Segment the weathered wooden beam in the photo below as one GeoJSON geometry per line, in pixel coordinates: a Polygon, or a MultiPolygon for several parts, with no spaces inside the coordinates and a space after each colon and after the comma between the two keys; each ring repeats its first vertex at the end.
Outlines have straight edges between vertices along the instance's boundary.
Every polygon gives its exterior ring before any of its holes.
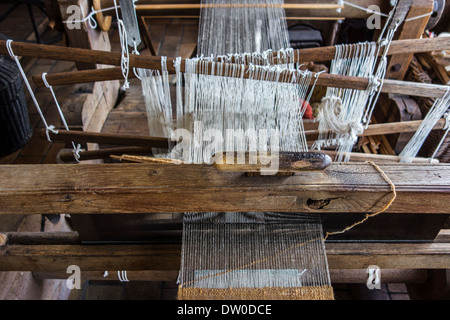
{"type": "MultiPolygon", "coordinates": [[[[116,270],[139,271],[145,270],[160,271],[175,271],[180,269],[181,251],[181,244],[132,244],[128,245],[8,245],[0,248],[0,271],[36,271],[57,272],[66,271],[69,265],[78,265],[82,271],[95,271],[116,270]]],[[[419,243],[412,244],[388,243],[326,243],[326,249],[329,269],[365,269],[371,265],[376,265],[383,269],[450,269],[450,243],[431,243],[427,244],[419,243]]]]}
{"type": "MultiPolygon", "coordinates": [[[[433,11],[434,4],[434,0],[402,0],[406,6],[410,5],[410,9],[406,12],[407,14],[405,20],[396,32],[395,40],[406,39],[417,39],[421,38],[425,31],[429,20],[431,16],[429,13],[433,11]],[[412,18],[423,16],[417,19],[412,19],[412,18]]],[[[386,78],[391,79],[403,80],[413,57],[413,53],[401,54],[392,55],[389,60],[386,72],[386,78]]],[[[399,6],[403,4],[400,1],[399,6]]]]}
{"type": "MultiPolygon", "coordinates": [[[[400,133],[409,132],[416,132],[421,125],[423,121],[421,120],[412,120],[414,121],[392,122],[377,124],[372,124],[367,127],[362,134],[359,135],[360,137],[400,133]]],[[[305,135],[308,141],[313,141],[317,140],[320,132],[317,128],[313,130],[306,130],[305,135]]],[[[433,128],[433,130],[443,130],[446,125],[446,119],[440,119],[433,128]]]]}
{"type": "MultiPolygon", "coordinates": [[[[93,143],[114,145],[137,146],[149,148],[154,148],[169,149],[169,142],[168,138],[160,137],[151,137],[136,135],[131,135],[113,134],[92,132],[80,131],[59,130],[58,133],[49,132],[49,136],[52,141],[59,141],[69,143],[73,141],[77,143],[93,143]]],[[[46,130],[44,129],[40,131],[40,137],[45,140],[47,139],[46,130]]]]}
{"type": "MultiPolygon", "coordinates": [[[[333,163],[324,171],[307,171],[287,177],[266,176],[260,177],[247,177],[244,173],[222,172],[209,165],[140,164],[8,165],[0,166],[0,214],[58,214],[62,212],[69,214],[159,213],[188,212],[293,212],[348,213],[375,212],[385,206],[392,198],[391,188],[384,178],[370,163],[333,163]]],[[[380,164],[380,167],[396,186],[397,198],[386,212],[400,213],[449,214],[448,203],[450,196],[450,164],[380,164]]]]}
{"type": "Polygon", "coordinates": [[[59,159],[63,162],[73,162],[77,160],[82,161],[100,159],[111,159],[112,156],[120,156],[125,154],[138,155],[152,155],[152,148],[140,147],[118,147],[114,148],[102,148],[98,150],[86,151],[81,152],[78,154],[79,158],[75,160],[75,155],[73,151],[64,151],[59,154],[59,159]]]}
{"type": "MultiPolygon", "coordinates": [[[[317,4],[310,0],[285,0],[284,3],[286,16],[291,17],[300,14],[305,17],[315,17],[319,15],[327,17],[333,17],[361,19],[371,16],[369,12],[346,5],[342,5],[342,12],[337,12],[336,8],[341,7],[337,4],[317,4]]],[[[154,8],[158,5],[166,5],[164,1],[144,0],[140,0],[136,7],[137,13],[145,16],[155,14],[155,9],[160,16],[168,17],[177,17],[188,14],[198,16],[200,12],[200,0],[189,1],[183,0],[176,1],[176,5],[172,8],[162,7],[154,8]]],[[[351,3],[366,8],[372,5],[376,5],[380,7],[381,11],[387,13],[389,9],[389,4],[382,0],[352,0],[351,3]]],[[[115,3],[111,0],[97,0],[101,2],[101,6],[96,8],[97,9],[113,7],[115,3]]],[[[111,12],[107,12],[104,14],[111,14],[111,12]]]]}
{"type": "MultiPolygon", "coordinates": [[[[428,270],[422,269],[387,269],[381,270],[381,281],[384,283],[423,283],[427,280],[428,274],[428,270]]],[[[165,271],[149,270],[145,271],[127,271],[126,275],[129,282],[138,281],[176,281],[180,271],[172,270],[165,271]]],[[[368,274],[367,269],[330,269],[329,271],[332,284],[341,283],[359,283],[364,284],[367,282],[368,274]]],[[[117,271],[108,270],[107,274],[103,271],[85,271],[80,274],[82,280],[120,281],[118,273],[123,270],[117,271]]],[[[41,280],[48,279],[59,279],[66,280],[71,274],[64,272],[35,271],[32,278],[41,280]]]]}
{"type": "MultiPolygon", "coordinates": [[[[117,66],[121,66],[121,53],[108,51],[85,49],[48,45],[42,45],[15,41],[11,44],[14,54],[20,56],[26,56],[35,58],[39,58],[97,64],[117,66]]],[[[407,53],[427,52],[431,51],[448,49],[450,45],[450,41],[446,38],[437,38],[433,39],[418,39],[393,41],[389,49],[389,55],[395,54],[397,55],[407,53]]],[[[297,62],[322,61],[328,61],[333,59],[335,54],[335,46],[305,49],[294,50],[294,57],[297,62]]],[[[161,70],[161,57],[130,55],[129,67],[152,69],[157,70],[161,70]]],[[[9,54],[6,45],[6,41],[0,39],[0,54],[9,54]]],[[[175,73],[175,67],[169,63],[167,67],[169,72],[175,73]]],[[[182,60],[181,69],[184,70],[184,64],[182,60]]],[[[166,60],[171,61],[175,59],[173,57],[166,60]]]]}
{"type": "MultiPolygon", "coordinates": [[[[51,74],[47,75],[47,80],[51,86],[94,82],[111,80],[124,78],[123,77],[121,68],[109,68],[97,70],[88,70],[69,72],[51,74]]],[[[442,97],[446,90],[446,86],[441,85],[393,80],[385,79],[380,90],[384,93],[394,93],[415,96],[420,96],[434,98],[438,98],[442,97]]],[[[317,77],[317,82],[315,77],[310,81],[318,86],[341,88],[349,88],[359,90],[366,90],[369,85],[369,79],[365,78],[357,77],[328,74],[324,73],[317,77]]],[[[233,76],[231,75],[226,75],[225,68],[225,64],[219,63],[215,63],[216,68],[215,73],[219,73],[219,68],[225,69],[220,72],[225,76],[233,76]]],[[[39,75],[32,77],[37,86],[43,86],[42,77],[39,75]]],[[[290,77],[281,76],[279,81],[291,82],[290,77]]],[[[211,74],[211,64],[202,73],[207,74],[211,74]]],[[[248,78],[249,74],[245,70],[243,78],[248,78]]],[[[135,78],[134,73],[130,73],[129,78],[135,78]]],[[[155,70],[161,67],[155,66],[155,70]]],[[[287,75],[290,72],[286,71],[287,75]]]]}

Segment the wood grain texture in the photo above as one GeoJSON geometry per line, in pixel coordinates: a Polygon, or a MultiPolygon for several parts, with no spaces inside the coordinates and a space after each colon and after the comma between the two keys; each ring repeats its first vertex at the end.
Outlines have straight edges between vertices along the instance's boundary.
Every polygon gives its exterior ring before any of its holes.
{"type": "MultiPolygon", "coordinates": [[[[181,244],[143,244],[139,245],[10,245],[0,248],[0,271],[34,271],[57,272],[65,271],[69,265],[78,265],[82,271],[95,271],[116,270],[139,271],[145,270],[158,271],[172,271],[179,270],[181,257],[181,244]]],[[[449,243],[413,244],[406,244],[392,243],[388,244],[374,243],[326,243],[326,249],[329,269],[365,269],[370,265],[376,265],[383,269],[448,269],[450,266],[449,243]]]]}
{"type": "Polygon", "coordinates": [[[214,162],[213,166],[220,171],[237,172],[253,172],[271,174],[271,170],[272,169],[277,170],[273,174],[299,171],[318,170],[324,170],[331,164],[332,160],[328,155],[318,152],[279,152],[273,155],[269,153],[263,154],[256,152],[229,152],[231,153],[224,152],[215,154],[213,158],[219,160],[214,162]],[[272,165],[276,162],[276,166],[272,165]]]}
{"type": "MultiPolygon", "coordinates": [[[[263,212],[267,211],[336,213],[357,212],[374,212],[382,208],[392,197],[390,186],[372,165],[364,163],[333,163],[326,170],[297,173],[293,176],[285,177],[268,176],[262,177],[246,177],[244,173],[221,172],[208,165],[123,164],[33,165],[0,165],[0,214],[50,214],[54,213],[83,214],[144,213],[202,212],[206,211],[221,212],[263,212]],[[316,202],[327,203],[321,207],[314,206],[316,202]]],[[[415,213],[448,214],[448,202],[450,198],[450,164],[379,164],[381,168],[396,186],[397,198],[387,212],[398,213],[415,213]]]]}

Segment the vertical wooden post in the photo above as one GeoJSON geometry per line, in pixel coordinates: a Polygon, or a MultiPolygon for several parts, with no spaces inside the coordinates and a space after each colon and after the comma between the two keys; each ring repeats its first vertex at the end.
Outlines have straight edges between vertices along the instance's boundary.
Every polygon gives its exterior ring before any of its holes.
{"type": "MultiPolygon", "coordinates": [[[[421,38],[425,30],[431,15],[427,15],[423,17],[409,21],[406,20],[429,13],[433,10],[434,4],[434,0],[413,0],[412,5],[403,23],[397,31],[394,40],[417,39],[421,38]]],[[[414,114],[413,106],[405,109],[397,108],[395,101],[396,98],[402,100],[401,96],[389,94],[382,94],[379,99],[377,108],[374,114],[376,122],[381,123],[388,121],[398,122],[403,121],[405,116],[408,117],[408,111],[414,114]]],[[[403,80],[411,62],[414,54],[403,54],[399,55],[392,55],[389,59],[385,78],[390,79],[403,80]]],[[[397,143],[409,139],[409,133],[402,133],[398,135],[389,137],[389,141],[390,147],[400,153],[397,143]]]]}
{"type": "MultiPolygon", "coordinates": [[[[109,51],[111,50],[111,46],[108,35],[106,32],[91,28],[88,21],[79,24],[80,27],[74,27],[70,24],[64,23],[66,33],[70,46],[80,48],[109,51]]],[[[72,19],[78,18],[83,18],[89,14],[90,10],[89,0],[58,0],[62,19],[63,22],[72,19]],[[76,12],[72,11],[73,7],[71,6],[75,6],[81,9],[81,11],[84,16],[77,15],[76,12]]],[[[97,68],[96,64],[77,63],[78,70],[93,69],[97,68]]]]}
{"type": "MultiPolygon", "coordinates": [[[[100,82],[93,85],[92,93],[86,98],[81,109],[81,118],[84,131],[100,132],[109,112],[114,106],[117,100],[120,83],[117,81],[100,82]]],[[[91,28],[88,21],[81,23],[79,28],[74,28],[67,23],[64,24],[66,33],[70,46],[80,48],[107,51],[111,51],[111,45],[108,33],[100,30],[91,28]]],[[[86,0],[58,0],[60,10],[63,22],[75,18],[73,8],[81,8],[82,16],[77,18],[82,19],[88,15],[91,10],[90,1],[86,0]]],[[[91,63],[77,63],[77,68],[81,70],[102,68],[104,66],[91,63]]],[[[97,149],[98,145],[89,145],[89,149],[97,149]]]]}
{"type": "MultiPolygon", "coordinates": [[[[424,17],[409,21],[406,20],[416,17],[429,13],[433,10],[434,4],[434,0],[414,0],[411,8],[405,20],[398,30],[395,40],[414,39],[419,39],[423,35],[431,15],[424,16],[424,17]]],[[[413,57],[413,54],[404,54],[400,55],[394,55],[390,58],[387,70],[386,77],[388,79],[392,79],[403,80],[413,57]]]]}

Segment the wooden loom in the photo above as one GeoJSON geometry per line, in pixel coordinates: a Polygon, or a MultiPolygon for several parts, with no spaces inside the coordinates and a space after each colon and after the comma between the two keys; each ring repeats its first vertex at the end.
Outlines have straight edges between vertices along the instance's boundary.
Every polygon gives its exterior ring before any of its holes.
{"type": "MultiPolygon", "coordinates": [[[[324,171],[310,171],[288,177],[247,177],[241,172],[222,172],[205,165],[135,164],[1,166],[0,210],[1,214],[57,214],[63,212],[69,214],[144,214],[201,211],[296,211],[321,213],[325,230],[335,230],[382,206],[389,200],[390,190],[386,183],[371,166],[363,163],[333,163],[324,171]],[[337,217],[342,225],[334,224],[337,217]]],[[[421,272],[411,274],[410,270],[448,269],[450,265],[450,245],[447,231],[439,233],[449,214],[446,204],[450,193],[450,166],[445,164],[429,164],[419,163],[408,165],[387,163],[380,166],[396,185],[398,196],[393,205],[380,217],[365,226],[356,234],[334,239],[348,242],[327,242],[327,254],[331,270],[364,269],[371,265],[377,265],[382,269],[394,269],[408,271],[396,277],[421,282],[424,276],[421,272]],[[386,230],[385,234],[379,233],[385,223],[405,225],[409,232],[386,230]],[[353,245],[353,239],[368,241],[353,245]],[[374,239],[383,242],[373,244],[374,239]]],[[[148,279],[173,279],[179,267],[180,245],[171,243],[179,240],[178,221],[170,221],[168,231],[155,231],[155,237],[171,244],[153,244],[86,245],[75,233],[59,234],[11,234],[4,238],[0,261],[0,270],[39,271],[41,277],[56,277],[71,264],[78,264],[83,271],[101,272],[112,269],[136,271],[136,276],[148,279]]],[[[72,60],[79,62],[120,65],[120,55],[115,53],[12,43],[15,54],[40,58],[72,60]]],[[[47,79],[51,85],[119,79],[122,75],[119,69],[113,68],[59,75],[49,75],[47,79]]],[[[427,85],[391,80],[385,83],[383,91],[439,97],[445,88],[435,85],[427,85]]],[[[423,40],[395,42],[391,48],[393,55],[448,48],[448,41],[423,40]]],[[[368,83],[367,79],[334,78],[330,75],[320,75],[318,85],[339,85],[365,89],[368,83]]],[[[75,139],[75,134],[93,142],[100,138],[118,139],[99,134],[60,131],[54,138],[75,139]]],[[[160,64],[161,59],[135,56],[130,61],[131,67],[154,68],[160,64]]],[[[333,57],[333,47],[301,51],[298,55],[306,61],[315,61],[314,55],[327,53],[328,60],[333,57]]],[[[148,141],[140,142],[125,136],[123,140],[126,146],[149,148],[148,141]]],[[[418,124],[409,123],[394,131],[408,130],[413,132],[418,124]]],[[[152,147],[161,147],[162,139],[154,138],[152,147]]],[[[4,42],[0,42],[0,53],[7,54],[4,42]]],[[[380,124],[377,129],[387,130],[388,125],[380,124]]],[[[35,76],[35,84],[41,86],[40,77],[35,76]]],[[[127,277],[133,281],[133,272],[127,277]]],[[[377,127],[371,127],[366,134],[377,127]]],[[[365,277],[359,274],[359,281],[365,277]]]]}

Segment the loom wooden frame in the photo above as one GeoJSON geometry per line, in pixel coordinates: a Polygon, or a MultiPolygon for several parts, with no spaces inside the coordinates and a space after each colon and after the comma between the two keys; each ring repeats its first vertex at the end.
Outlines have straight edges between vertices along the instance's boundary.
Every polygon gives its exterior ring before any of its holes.
{"type": "MultiPolygon", "coordinates": [[[[0,165],[0,214],[57,214],[63,212],[69,214],[104,214],[198,212],[261,212],[272,211],[297,212],[346,213],[375,212],[383,207],[392,197],[391,188],[376,169],[366,163],[333,163],[323,171],[307,171],[287,177],[268,176],[248,177],[242,172],[222,172],[210,165],[140,164],[82,164],[50,165],[0,165]],[[317,209],[314,203],[322,202],[327,204],[317,209]]],[[[381,168],[393,182],[397,190],[397,198],[387,212],[404,213],[449,214],[447,203],[450,198],[450,165],[446,164],[379,164],[381,168]]]]}
{"type": "MultiPolygon", "coordinates": [[[[40,272],[42,278],[60,278],[70,264],[79,266],[83,273],[108,270],[119,270],[136,271],[138,277],[143,277],[147,280],[175,279],[180,266],[181,243],[151,244],[82,244],[76,232],[35,232],[33,233],[14,233],[2,235],[4,241],[0,243],[0,271],[35,271],[40,272]]],[[[329,268],[333,270],[358,269],[365,269],[370,265],[376,265],[383,269],[409,270],[428,269],[447,269],[450,264],[450,242],[448,231],[441,233],[435,242],[429,243],[402,244],[398,243],[326,243],[326,249],[329,268]]]]}
{"type": "MultiPolygon", "coordinates": [[[[229,209],[260,210],[277,209],[290,211],[301,208],[309,212],[318,211],[303,205],[307,199],[319,202],[324,200],[329,203],[320,209],[338,214],[349,209],[353,212],[372,211],[389,198],[390,189],[370,165],[362,164],[334,164],[328,172],[307,173],[291,177],[243,177],[241,173],[221,173],[208,166],[175,166],[123,164],[119,165],[70,165],[0,166],[0,214],[42,214],[66,212],[75,214],[92,213],[122,213],[145,212],[170,212],[174,209],[184,209],[187,204],[191,210],[206,209],[210,203],[217,209],[229,209]],[[197,197],[178,202],[166,197],[173,192],[178,197],[191,196],[196,192],[206,199],[200,206],[196,205],[197,197]],[[196,178],[201,180],[200,188],[189,189],[196,178]],[[312,178],[317,183],[311,190],[311,185],[302,180],[312,178]],[[145,195],[151,196],[138,206],[136,200],[143,200],[145,195]],[[223,201],[237,201],[232,205],[223,201]],[[367,175],[370,180],[362,183],[367,175]]],[[[0,270],[15,271],[65,271],[69,264],[79,264],[83,270],[102,271],[109,269],[169,271],[178,271],[180,246],[172,244],[162,245],[110,245],[52,244],[5,244],[0,249],[0,270]]],[[[444,269],[450,266],[450,247],[448,243],[439,242],[430,244],[327,244],[327,252],[330,268],[344,269],[365,268],[372,263],[384,268],[433,268],[444,269]]],[[[381,165],[398,187],[399,197],[388,212],[424,212],[432,214],[448,214],[445,200],[449,200],[450,186],[450,165],[381,165]]],[[[42,48],[19,51],[20,44],[14,42],[13,46],[15,54],[54,59],[58,59],[42,48]]],[[[82,59],[104,64],[102,59],[89,57],[82,51],[74,51],[73,59],[82,59]]],[[[120,65],[120,58],[114,54],[99,53],[114,65],[120,65]]],[[[436,87],[431,96],[440,98],[442,89],[436,87]]],[[[0,52],[7,54],[3,45],[0,41],[0,52]]],[[[411,89],[406,94],[415,94],[417,89],[411,89]]],[[[424,46],[418,45],[423,51],[431,51],[424,46]]],[[[138,66],[135,61],[133,56],[131,66],[138,66]]],[[[360,86],[363,90],[368,84],[363,82],[360,86]]],[[[49,76],[51,85],[58,85],[49,76]]],[[[117,73],[114,79],[120,79],[121,74],[117,73]]],[[[158,59],[154,59],[153,65],[158,65],[158,59]]],[[[356,85],[361,79],[353,79],[356,85]]],[[[327,81],[318,84],[329,85],[327,81]]],[[[417,45],[421,40],[414,40],[417,45]]],[[[306,60],[308,55],[301,55],[306,60]]]]}
{"type": "MultiPolygon", "coordinates": [[[[121,53],[111,52],[93,50],[42,45],[12,42],[11,47],[16,55],[22,55],[37,58],[41,58],[119,66],[121,62],[121,53]]],[[[124,76],[120,68],[109,68],[105,69],[87,70],[51,75],[47,75],[47,82],[51,85],[57,85],[120,79],[124,76]]],[[[434,98],[439,98],[446,92],[446,86],[385,79],[381,91],[391,93],[396,93],[434,98]]],[[[391,45],[390,55],[408,52],[426,52],[430,50],[442,49],[450,47],[450,39],[441,39],[437,41],[433,39],[423,39],[419,40],[402,40],[391,45]]],[[[370,80],[366,78],[343,76],[328,74],[321,74],[316,80],[314,76],[311,81],[320,86],[357,89],[364,90],[369,86],[370,80]]],[[[141,68],[161,70],[161,57],[151,57],[131,55],[129,63],[130,68],[141,68]]],[[[330,60],[334,55],[334,47],[324,47],[319,50],[315,49],[307,49],[301,53],[297,52],[298,60],[315,61],[320,58],[330,60]]],[[[227,70],[224,63],[214,63],[215,74],[219,74],[219,70],[227,70]]],[[[8,54],[5,41],[0,41],[0,54],[8,54]]],[[[205,65],[205,73],[209,75],[213,66],[210,62],[205,65]]],[[[38,86],[44,85],[40,75],[33,78],[38,86]]],[[[175,73],[175,67],[168,64],[167,69],[169,73],[175,73]]],[[[180,65],[180,71],[184,72],[184,59],[180,65]]],[[[286,83],[291,81],[290,77],[286,77],[286,83]]],[[[248,73],[244,71],[244,78],[248,77],[248,73]]],[[[131,71],[130,77],[134,76],[131,71]]]]}

